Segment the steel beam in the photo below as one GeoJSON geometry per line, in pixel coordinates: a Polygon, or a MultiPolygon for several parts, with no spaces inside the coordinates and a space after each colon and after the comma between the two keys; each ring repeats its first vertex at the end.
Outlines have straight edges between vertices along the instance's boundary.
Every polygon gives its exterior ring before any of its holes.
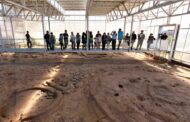
{"type": "MultiPolygon", "coordinates": [[[[128,10],[125,5],[124,3],[120,4],[123,5],[124,9],[125,7],[126,13],[128,11],[129,13],[126,15],[116,19],[113,19],[113,21],[116,20],[126,17],[127,17],[138,14],[152,10],[166,6],[179,2],[181,1],[177,0],[175,1],[169,1],[162,3],[158,2],[160,3],[155,2],[157,3],[148,8],[143,9],[143,6],[141,10],[140,8],[137,12],[133,12],[131,11],[133,10],[129,11],[128,10]]],[[[130,8],[132,9],[136,8],[134,7],[135,8],[130,8]]]]}
{"type": "Polygon", "coordinates": [[[166,11],[163,7],[161,7],[162,11],[168,16],[170,15],[170,13],[166,11]]]}
{"type": "Polygon", "coordinates": [[[151,9],[150,11],[155,18],[159,18],[158,17],[151,9]]]}
{"type": "Polygon", "coordinates": [[[33,21],[36,15],[36,13],[32,16],[31,20],[33,21]]]}
{"type": "Polygon", "coordinates": [[[13,7],[13,5],[11,5],[7,11],[5,12],[5,16],[6,15],[10,12],[13,7]]]}
{"type": "Polygon", "coordinates": [[[187,12],[189,12],[190,10],[190,0],[189,2],[187,12]]]}
{"type": "Polygon", "coordinates": [[[121,17],[124,15],[122,14],[120,8],[118,6],[117,8],[119,12],[121,17]]]}
{"type": "Polygon", "coordinates": [[[113,11],[114,13],[116,18],[118,19],[118,17],[114,9],[113,11]]]}
{"type": "Polygon", "coordinates": [[[127,14],[128,16],[129,14],[129,12],[127,8],[123,2],[122,4],[127,14]]]}
{"type": "Polygon", "coordinates": [[[172,16],[180,6],[183,5],[184,1],[182,1],[171,13],[172,16]]]}
{"type": "Polygon", "coordinates": [[[9,4],[14,5],[20,8],[31,11],[38,12],[29,8],[19,4],[11,1],[9,0],[4,0],[4,2],[9,4]]]}
{"type": "Polygon", "coordinates": [[[26,20],[27,18],[31,12],[32,11],[28,11],[27,15],[24,17],[26,20]]]}

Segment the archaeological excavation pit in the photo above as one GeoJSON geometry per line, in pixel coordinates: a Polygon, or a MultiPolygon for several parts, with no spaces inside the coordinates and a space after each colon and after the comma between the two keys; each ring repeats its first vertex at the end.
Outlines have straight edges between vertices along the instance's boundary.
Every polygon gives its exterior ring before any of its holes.
{"type": "Polygon", "coordinates": [[[153,58],[142,53],[128,53],[110,52],[108,53],[43,53],[1,53],[0,66],[0,85],[1,89],[0,96],[0,121],[3,122],[140,122],[138,121],[145,122],[184,122],[190,119],[189,115],[190,113],[190,89],[189,75],[190,71],[188,68],[167,62],[154,60],[153,58]]]}

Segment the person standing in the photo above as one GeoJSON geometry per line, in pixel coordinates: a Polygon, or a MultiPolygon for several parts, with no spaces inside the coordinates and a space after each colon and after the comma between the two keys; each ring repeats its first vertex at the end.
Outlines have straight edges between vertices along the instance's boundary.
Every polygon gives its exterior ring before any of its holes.
{"type": "Polygon", "coordinates": [[[26,35],[27,46],[28,48],[32,48],[31,35],[30,37],[29,31],[27,31],[25,37],[26,35]]]}
{"type": "Polygon", "coordinates": [[[107,41],[107,38],[106,33],[103,33],[102,40],[102,50],[105,50],[105,46],[107,41]]]}
{"type": "Polygon", "coordinates": [[[137,38],[137,34],[136,36],[135,32],[134,30],[131,36],[131,50],[133,50],[133,46],[137,38]]]}
{"type": "Polygon", "coordinates": [[[118,39],[119,43],[118,44],[118,48],[117,48],[119,51],[121,43],[124,35],[123,36],[123,31],[120,29],[119,28],[118,35],[118,39]]]}
{"type": "Polygon", "coordinates": [[[93,48],[93,35],[91,31],[89,34],[89,51],[92,46],[92,50],[93,48]]]}
{"type": "Polygon", "coordinates": [[[46,31],[46,35],[45,33],[44,38],[46,42],[47,50],[50,50],[50,36],[49,31],[46,31]]]}
{"type": "Polygon", "coordinates": [[[55,37],[51,31],[50,40],[50,49],[53,50],[55,49],[55,44],[56,40],[55,37]]]}
{"type": "Polygon", "coordinates": [[[71,47],[74,51],[75,49],[75,42],[76,38],[74,34],[72,33],[74,32],[71,32],[70,41],[72,43],[71,47]]]}
{"type": "Polygon", "coordinates": [[[126,49],[128,49],[129,52],[130,46],[130,37],[128,32],[124,38],[123,48],[126,49]]]}
{"type": "Polygon", "coordinates": [[[97,49],[100,49],[101,39],[101,35],[99,31],[98,31],[96,35],[96,42],[95,42],[97,49]]]}
{"type": "Polygon", "coordinates": [[[60,34],[59,39],[61,50],[65,49],[64,48],[63,41],[63,34],[60,34]]]}
{"type": "Polygon", "coordinates": [[[109,49],[110,45],[111,40],[112,42],[111,38],[110,33],[107,33],[107,49],[109,49]]]}
{"type": "Polygon", "coordinates": [[[81,39],[81,37],[79,33],[77,33],[76,37],[77,49],[78,50],[79,50],[81,39]]]}
{"type": "Polygon", "coordinates": [[[155,38],[152,33],[151,33],[148,38],[147,43],[147,50],[149,50],[150,46],[153,42],[155,39],[155,38]]]}
{"type": "Polygon", "coordinates": [[[82,37],[82,45],[83,43],[82,48],[85,49],[86,49],[86,43],[87,41],[86,40],[87,36],[85,32],[83,32],[82,37]]]}
{"type": "Polygon", "coordinates": [[[165,33],[163,34],[161,34],[161,38],[162,40],[166,40],[168,37],[169,36],[165,33]]]}
{"type": "Polygon", "coordinates": [[[141,30],[141,32],[138,36],[138,42],[136,50],[139,50],[137,49],[141,50],[142,45],[145,38],[145,35],[143,30],[141,30]]]}
{"type": "Polygon", "coordinates": [[[64,41],[64,48],[66,49],[68,45],[68,38],[69,36],[66,29],[64,35],[63,33],[64,41]]]}
{"type": "Polygon", "coordinates": [[[112,37],[112,50],[115,50],[116,44],[117,35],[116,31],[112,31],[111,35],[112,37]]]}

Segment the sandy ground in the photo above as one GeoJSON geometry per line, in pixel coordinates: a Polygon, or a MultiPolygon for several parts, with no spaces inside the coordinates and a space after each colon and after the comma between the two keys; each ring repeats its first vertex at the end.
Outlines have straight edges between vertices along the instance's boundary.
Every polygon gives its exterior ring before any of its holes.
{"type": "Polygon", "coordinates": [[[44,53],[0,53],[0,122],[83,122],[189,122],[190,118],[190,69],[163,62],[158,62],[143,54],[131,53],[100,53],[96,54],[90,53],[70,53],[66,54],[56,53],[52,54],[44,53]]]}

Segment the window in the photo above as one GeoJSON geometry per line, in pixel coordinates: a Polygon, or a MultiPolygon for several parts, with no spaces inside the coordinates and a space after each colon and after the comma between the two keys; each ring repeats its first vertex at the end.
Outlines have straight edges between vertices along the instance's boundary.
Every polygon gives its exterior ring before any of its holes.
{"type": "Polygon", "coordinates": [[[188,30],[188,34],[184,48],[184,52],[186,52],[190,53],[190,29],[188,30]]]}
{"type": "Polygon", "coordinates": [[[188,29],[180,29],[179,33],[176,47],[176,51],[183,51],[184,49],[185,42],[187,37],[188,29]]]}

